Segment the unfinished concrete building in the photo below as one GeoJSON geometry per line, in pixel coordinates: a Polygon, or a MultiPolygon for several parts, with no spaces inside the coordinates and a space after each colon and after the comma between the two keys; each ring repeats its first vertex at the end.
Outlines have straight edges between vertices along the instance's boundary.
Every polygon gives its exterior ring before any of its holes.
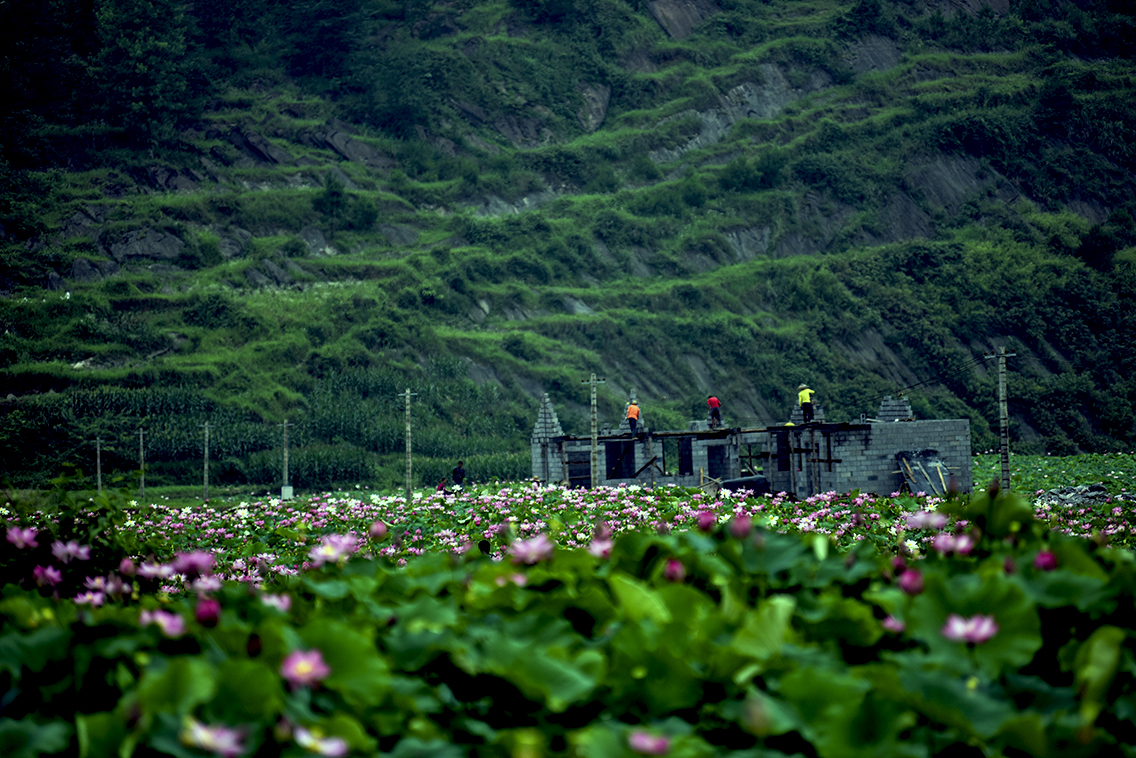
{"type": "MultiPolygon", "coordinates": [[[[752,478],[736,486],[756,489],[762,476],[770,492],[785,492],[799,499],[826,492],[889,494],[903,489],[943,495],[950,489],[968,493],[972,487],[969,420],[916,420],[906,399],[888,397],[883,400],[876,418],[862,417],[859,422],[826,423],[822,407],[817,407],[814,421],[804,425],[800,407],[794,408],[789,424],[759,428],[711,428],[705,421],[693,421],[687,431],[655,431],[642,427],[634,438],[625,419],[618,427],[597,430],[595,484],[610,486],[623,484],[701,486],[752,478]]],[[[592,485],[592,436],[565,435],[546,393],[532,435],[532,476],[539,481],[586,488],[592,485]]]]}

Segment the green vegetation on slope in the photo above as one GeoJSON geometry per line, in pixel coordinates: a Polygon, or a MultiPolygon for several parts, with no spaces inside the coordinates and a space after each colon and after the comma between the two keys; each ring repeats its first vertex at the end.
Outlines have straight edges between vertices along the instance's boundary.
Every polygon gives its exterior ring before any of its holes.
{"type": "Polygon", "coordinates": [[[428,384],[441,364],[457,394],[497,393],[459,420],[441,395],[421,393],[415,406],[439,460],[476,454],[512,456],[499,475],[519,471],[540,393],[549,392],[569,432],[583,432],[586,377],[604,374],[600,412],[613,423],[635,389],[654,428],[679,426],[702,413],[707,390],[725,398],[728,423],[767,424],[785,420],[798,381],[811,381],[830,421],[871,415],[884,394],[907,393],[920,416],[970,417],[976,449],[990,447],[997,390],[983,351],[1008,346],[1015,449],[1063,453],[1132,449],[1136,389],[1133,367],[1135,271],[1133,20],[1106,3],[1014,5],[1007,14],[925,11],[911,3],[729,0],[690,30],[660,25],[644,3],[604,0],[425,3],[198,3],[184,9],[168,0],[109,0],[92,11],[42,0],[0,9],[10,107],[0,122],[0,327],[0,395],[20,398],[0,405],[6,476],[25,483],[49,478],[66,459],[87,467],[95,434],[111,434],[125,464],[142,416],[126,407],[174,392],[193,399],[166,457],[181,477],[204,422],[259,429],[224,455],[226,477],[268,479],[274,425],[293,419],[303,447],[327,451],[345,476],[398,480],[396,399],[329,389],[343,376],[381,374],[396,391],[428,384]],[[110,389],[138,398],[103,407],[74,400],[110,389]],[[318,423],[330,406],[359,420],[318,423]],[[137,60],[163,59],[136,82],[137,60]]]}

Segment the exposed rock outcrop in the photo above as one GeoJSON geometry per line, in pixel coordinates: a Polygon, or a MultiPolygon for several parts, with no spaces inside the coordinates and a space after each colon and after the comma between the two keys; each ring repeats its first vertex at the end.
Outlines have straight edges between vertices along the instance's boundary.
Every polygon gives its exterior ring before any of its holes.
{"type": "Polygon", "coordinates": [[[595,132],[604,122],[611,95],[611,87],[605,84],[580,85],[581,94],[584,102],[577,114],[577,118],[582,128],[589,133],[595,132]]]}
{"type": "Polygon", "coordinates": [[[84,283],[91,283],[115,275],[119,270],[119,266],[112,261],[92,261],[85,258],[78,258],[72,263],[71,279],[84,283]]]}
{"type": "Polygon", "coordinates": [[[287,151],[271,142],[261,134],[248,129],[237,129],[232,133],[231,138],[236,146],[243,149],[257,159],[264,162],[285,165],[290,165],[295,162],[293,156],[287,151]]]}
{"type": "Polygon", "coordinates": [[[308,246],[309,250],[312,255],[334,255],[338,253],[329,243],[322,231],[314,227],[309,226],[300,231],[299,236],[308,246]]]}
{"type": "MultiPolygon", "coordinates": [[[[699,133],[686,144],[677,148],[652,151],[649,157],[657,163],[667,163],[682,157],[687,152],[715,144],[723,139],[737,121],[747,118],[760,119],[769,119],[775,116],[787,105],[803,95],[805,91],[794,88],[788,81],[779,67],[772,64],[763,64],[759,69],[762,75],[762,82],[744,82],[732,88],[720,98],[719,106],[705,111],[687,110],[667,119],[660,123],[696,116],[702,125],[699,133]]],[[[822,72],[815,72],[807,87],[808,91],[824,86],[830,79],[822,72]]]]}
{"type": "Polygon", "coordinates": [[[891,39],[876,35],[869,35],[851,46],[849,58],[849,63],[852,69],[858,74],[873,71],[891,69],[899,63],[901,56],[901,51],[898,45],[891,39]]]}
{"type": "Polygon", "coordinates": [[[709,17],[721,10],[713,0],[649,0],[646,5],[650,13],[665,31],[675,39],[682,39],[688,36],[696,26],[709,17]]]}
{"type": "Polygon", "coordinates": [[[310,146],[330,149],[346,160],[363,165],[369,168],[386,172],[398,165],[394,159],[381,153],[370,145],[355,138],[347,125],[337,120],[333,120],[325,127],[303,136],[300,140],[310,146]]]}
{"type": "Polygon", "coordinates": [[[77,211],[65,221],[59,235],[59,239],[68,240],[85,236],[96,237],[102,224],[104,215],[101,209],[95,210],[89,209],[77,211]]]}
{"type": "Polygon", "coordinates": [[[174,261],[179,258],[185,246],[185,242],[169,232],[147,227],[120,235],[104,246],[118,264],[134,260],[174,261]]]}
{"type": "Polygon", "coordinates": [[[388,243],[394,246],[404,247],[412,244],[417,240],[419,232],[416,228],[403,224],[383,224],[378,227],[380,232],[384,237],[388,243]]]}
{"type": "Polygon", "coordinates": [[[529,148],[538,147],[552,139],[552,133],[540,120],[532,117],[522,117],[509,114],[496,119],[493,123],[494,128],[516,147],[524,147],[529,148]]]}
{"type": "Polygon", "coordinates": [[[904,179],[910,190],[919,193],[924,201],[935,207],[945,209],[954,215],[966,200],[979,194],[986,194],[992,190],[995,196],[1005,202],[1010,202],[1020,194],[1018,189],[1002,175],[991,169],[982,165],[978,159],[967,156],[937,155],[922,162],[913,162],[905,174],[904,179]]]}

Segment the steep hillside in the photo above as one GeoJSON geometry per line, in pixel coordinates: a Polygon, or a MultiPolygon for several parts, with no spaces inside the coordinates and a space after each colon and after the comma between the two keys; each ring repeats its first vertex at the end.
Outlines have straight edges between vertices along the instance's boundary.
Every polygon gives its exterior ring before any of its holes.
{"type": "Polygon", "coordinates": [[[1136,400],[1136,192],[1135,22],[1121,3],[678,0],[524,0],[438,3],[107,0],[81,6],[44,0],[0,9],[9,111],[3,115],[0,383],[1,474],[23,484],[54,475],[64,460],[90,468],[95,438],[107,437],[118,467],[133,465],[139,426],[157,430],[154,465],[184,479],[208,422],[228,480],[273,482],[279,423],[291,418],[307,478],[396,480],[406,388],[412,387],[426,481],[464,455],[500,477],[524,473],[524,447],[539,398],[549,392],[568,430],[583,433],[588,376],[600,375],[602,417],[614,424],[631,390],[643,401],[648,426],[677,429],[702,416],[708,391],[723,397],[728,424],[761,425],[786,421],[797,383],[810,381],[830,421],[871,416],[884,394],[907,393],[920,416],[971,417],[976,449],[992,446],[997,390],[988,351],[1008,347],[1014,447],[1039,453],[1130,448],[1136,400]]]}

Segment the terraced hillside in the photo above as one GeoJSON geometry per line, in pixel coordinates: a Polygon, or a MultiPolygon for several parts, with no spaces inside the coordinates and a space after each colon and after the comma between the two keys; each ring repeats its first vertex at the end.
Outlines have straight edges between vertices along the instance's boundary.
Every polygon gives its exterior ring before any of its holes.
{"type": "Polygon", "coordinates": [[[45,0],[3,12],[7,83],[16,104],[3,120],[0,382],[0,470],[14,482],[42,481],[68,460],[89,468],[96,437],[106,436],[121,469],[133,465],[138,426],[154,429],[156,468],[175,480],[200,456],[201,424],[212,423],[223,476],[234,481],[274,481],[278,428],[287,417],[317,479],[396,479],[406,386],[415,391],[425,481],[465,455],[505,478],[525,472],[524,448],[541,394],[549,392],[568,431],[583,432],[589,374],[602,375],[601,414],[614,424],[633,389],[652,428],[680,428],[702,415],[708,391],[723,397],[727,424],[761,425],[786,421],[798,382],[810,381],[830,421],[871,415],[884,395],[903,392],[922,417],[970,417],[977,451],[994,444],[995,380],[984,352],[1009,347],[1014,445],[1035,453],[1129,449],[1133,440],[1135,273],[1133,19],[1119,3],[534,0],[414,3],[315,0],[297,4],[106,0],[89,13],[45,0]]]}

